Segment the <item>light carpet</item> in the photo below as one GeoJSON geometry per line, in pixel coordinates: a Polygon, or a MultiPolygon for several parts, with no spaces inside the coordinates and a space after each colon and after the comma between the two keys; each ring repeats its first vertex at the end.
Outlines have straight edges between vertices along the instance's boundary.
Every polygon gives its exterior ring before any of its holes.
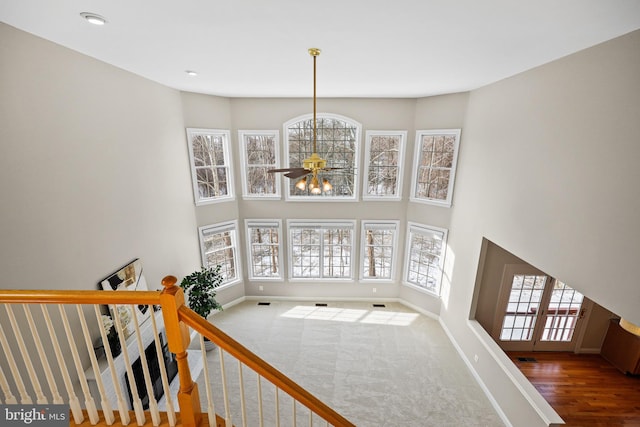
{"type": "MultiPolygon", "coordinates": [[[[267,306],[259,306],[256,301],[246,301],[209,318],[215,325],[298,383],[356,425],[362,427],[480,426],[485,427],[504,425],[437,321],[414,311],[398,303],[385,303],[385,307],[373,307],[372,303],[332,302],[326,307],[316,307],[314,303],[273,301],[267,306]]],[[[263,380],[261,386],[263,393],[263,418],[265,426],[274,426],[279,415],[281,427],[293,425],[294,408],[291,399],[280,391],[276,408],[274,387],[263,380]]],[[[244,367],[242,371],[246,403],[246,426],[258,426],[257,383],[256,374],[244,367]]],[[[219,354],[216,350],[207,353],[207,365],[209,369],[209,383],[213,386],[221,382],[219,354]]],[[[240,388],[237,362],[225,354],[226,382],[232,391],[240,388]]],[[[240,402],[228,400],[234,426],[242,425],[240,402]]],[[[225,416],[223,393],[214,388],[215,412],[225,416]]],[[[296,404],[295,414],[297,425],[310,425],[308,413],[296,404]]],[[[204,372],[197,380],[204,411],[207,406],[204,372]]],[[[326,425],[315,418],[311,425],[326,425]]]]}

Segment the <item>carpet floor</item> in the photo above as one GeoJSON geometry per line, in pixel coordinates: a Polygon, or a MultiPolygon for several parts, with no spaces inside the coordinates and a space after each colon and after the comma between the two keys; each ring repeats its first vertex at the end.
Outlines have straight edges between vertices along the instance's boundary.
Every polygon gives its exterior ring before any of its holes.
{"type": "MultiPolygon", "coordinates": [[[[458,354],[438,322],[398,303],[386,303],[384,307],[374,307],[372,303],[348,302],[329,302],[325,308],[310,302],[271,301],[269,305],[258,305],[256,301],[246,301],[209,318],[215,325],[302,386],[359,427],[500,426],[504,424],[458,354]]],[[[263,380],[259,384],[255,374],[244,367],[240,373],[237,362],[228,355],[224,355],[226,381],[230,390],[238,391],[241,372],[246,403],[245,422],[249,427],[260,426],[259,417],[267,427],[278,425],[275,418],[280,417],[280,426],[305,425],[326,425],[314,418],[310,421],[308,413],[299,405],[294,405],[289,397],[263,380]],[[258,386],[262,391],[262,415],[258,410],[258,386]]],[[[204,372],[197,379],[203,408],[207,407],[206,388],[208,383],[212,387],[215,412],[225,417],[225,406],[222,394],[216,387],[222,380],[219,350],[207,352],[208,377],[204,372]]],[[[242,426],[243,417],[239,401],[229,399],[228,405],[233,425],[242,426]]]]}

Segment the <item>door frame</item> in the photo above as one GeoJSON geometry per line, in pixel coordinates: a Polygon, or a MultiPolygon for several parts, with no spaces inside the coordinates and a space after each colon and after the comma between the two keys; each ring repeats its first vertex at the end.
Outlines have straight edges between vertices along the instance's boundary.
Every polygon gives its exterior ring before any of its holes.
{"type": "Polygon", "coordinates": [[[585,326],[591,313],[591,303],[584,295],[579,318],[573,332],[572,342],[555,342],[539,341],[543,327],[541,323],[545,321],[546,309],[542,313],[538,312],[533,332],[533,339],[529,341],[504,341],[500,339],[505,312],[511,292],[513,276],[517,274],[546,276],[545,289],[539,307],[547,307],[551,296],[551,292],[546,292],[547,286],[552,286],[556,279],[540,270],[528,264],[504,264],[500,287],[498,294],[495,313],[491,335],[498,345],[505,351],[570,351],[574,352],[581,347],[585,331],[585,326]]]}

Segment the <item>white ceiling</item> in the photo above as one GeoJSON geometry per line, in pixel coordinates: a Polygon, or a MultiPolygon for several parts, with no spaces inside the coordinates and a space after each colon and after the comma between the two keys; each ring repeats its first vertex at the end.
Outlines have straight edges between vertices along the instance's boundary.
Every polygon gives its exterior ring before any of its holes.
{"type": "Polygon", "coordinates": [[[298,0],[0,0],[0,21],[152,80],[180,90],[234,97],[309,97],[312,93],[312,60],[306,49],[317,46],[323,51],[318,60],[318,97],[418,97],[469,90],[485,85],[640,28],[640,0],[541,0],[528,2],[512,0],[330,0],[315,2],[298,0]],[[80,17],[80,12],[92,12],[106,17],[108,24],[98,28],[80,17]],[[197,78],[186,75],[185,70],[197,70],[197,78]]]}

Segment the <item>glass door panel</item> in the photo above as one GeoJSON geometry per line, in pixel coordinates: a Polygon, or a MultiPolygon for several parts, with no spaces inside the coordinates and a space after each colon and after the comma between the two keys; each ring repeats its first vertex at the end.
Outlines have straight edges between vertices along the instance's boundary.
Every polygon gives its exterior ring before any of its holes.
{"type": "Polygon", "coordinates": [[[535,350],[557,351],[566,350],[572,350],[574,346],[575,331],[583,314],[582,306],[584,298],[582,294],[562,282],[555,280],[550,290],[551,295],[546,310],[543,312],[544,326],[536,343],[535,350]]]}
{"type": "Polygon", "coordinates": [[[541,303],[547,276],[529,275],[517,274],[512,277],[511,289],[500,335],[500,340],[513,341],[531,341],[533,338],[533,334],[536,322],[538,308],[541,303]]]}
{"type": "Polygon", "coordinates": [[[584,298],[582,294],[563,283],[530,266],[515,264],[505,266],[492,335],[504,351],[570,351],[574,349],[576,333],[583,312],[582,305],[584,298]]]}

